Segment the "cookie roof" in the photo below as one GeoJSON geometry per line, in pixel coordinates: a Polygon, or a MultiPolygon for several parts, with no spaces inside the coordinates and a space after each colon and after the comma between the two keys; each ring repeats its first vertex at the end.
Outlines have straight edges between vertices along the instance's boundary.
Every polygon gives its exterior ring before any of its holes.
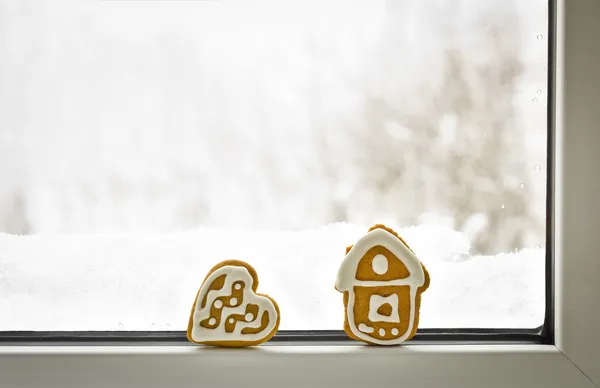
{"type": "Polygon", "coordinates": [[[340,291],[348,291],[354,286],[359,285],[370,286],[393,285],[409,285],[419,287],[424,285],[425,281],[425,276],[423,268],[420,261],[412,251],[396,236],[384,229],[378,228],[369,232],[357,241],[357,242],[350,250],[345,257],[339,269],[335,286],[340,291]],[[375,246],[382,246],[386,248],[404,264],[410,273],[409,277],[405,279],[386,281],[360,281],[356,279],[356,273],[359,262],[367,252],[370,249],[375,246]]]}

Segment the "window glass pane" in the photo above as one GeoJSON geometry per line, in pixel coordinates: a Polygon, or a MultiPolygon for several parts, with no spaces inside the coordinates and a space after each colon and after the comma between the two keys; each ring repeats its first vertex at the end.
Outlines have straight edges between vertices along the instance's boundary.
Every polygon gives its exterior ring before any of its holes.
{"type": "Polygon", "coordinates": [[[240,1],[0,1],[0,233],[0,330],[183,330],[196,292],[209,268],[224,259],[246,260],[258,270],[261,290],[278,300],[282,314],[281,329],[342,329],[343,319],[342,295],[334,290],[335,275],[346,249],[374,223],[383,223],[396,229],[416,251],[431,273],[431,288],[423,295],[421,328],[531,328],[543,324],[544,294],[548,1],[466,0],[374,0],[302,2],[240,1]]]}

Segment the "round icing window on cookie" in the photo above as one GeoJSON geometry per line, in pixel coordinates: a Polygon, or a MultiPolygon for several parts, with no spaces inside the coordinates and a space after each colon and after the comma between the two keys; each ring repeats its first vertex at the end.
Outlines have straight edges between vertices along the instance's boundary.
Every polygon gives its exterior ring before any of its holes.
{"type": "Polygon", "coordinates": [[[377,274],[381,275],[386,273],[388,269],[388,262],[387,258],[383,255],[379,254],[374,257],[372,261],[372,265],[373,271],[377,274]]]}

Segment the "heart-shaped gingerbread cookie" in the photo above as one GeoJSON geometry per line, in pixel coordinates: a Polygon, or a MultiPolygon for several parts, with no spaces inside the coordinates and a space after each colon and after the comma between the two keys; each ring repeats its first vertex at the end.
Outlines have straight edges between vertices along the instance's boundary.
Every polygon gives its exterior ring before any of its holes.
{"type": "Polygon", "coordinates": [[[277,331],[280,321],[280,315],[277,303],[269,296],[256,293],[258,282],[258,276],[253,267],[243,261],[229,260],[220,263],[211,269],[198,291],[192,310],[187,331],[187,337],[189,341],[200,344],[229,347],[242,347],[255,345],[268,341],[277,331]]]}

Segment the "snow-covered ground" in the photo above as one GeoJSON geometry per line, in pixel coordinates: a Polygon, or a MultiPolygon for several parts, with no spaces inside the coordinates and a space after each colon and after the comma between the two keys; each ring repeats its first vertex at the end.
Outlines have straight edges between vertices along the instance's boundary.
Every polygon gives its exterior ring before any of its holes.
{"type": "MultiPolygon", "coordinates": [[[[259,275],[259,291],[270,294],[278,301],[282,313],[281,329],[341,329],[343,322],[342,295],[333,289],[335,276],[346,247],[366,232],[367,227],[344,224],[333,224],[326,227],[304,231],[258,231],[198,228],[193,230],[161,234],[84,235],[42,235],[20,236],[0,234],[0,330],[185,330],[195,294],[208,270],[217,262],[228,259],[243,259],[255,267],[259,275]]],[[[493,256],[469,257],[469,243],[463,235],[445,227],[430,225],[397,229],[426,264],[432,279],[430,289],[423,294],[421,328],[479,327],[500,328],[532,328],[542,324],[544,316],[544,249],[534,248],[493,256]]]]}

